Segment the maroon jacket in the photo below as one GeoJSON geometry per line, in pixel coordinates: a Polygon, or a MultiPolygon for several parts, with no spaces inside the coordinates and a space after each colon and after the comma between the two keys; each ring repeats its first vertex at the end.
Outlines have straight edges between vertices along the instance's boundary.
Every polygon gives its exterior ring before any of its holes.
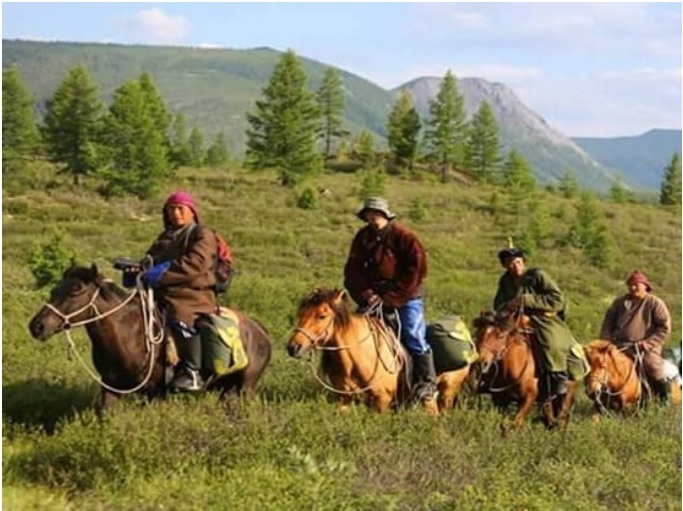
{"type": "Polygon", "coordinates": [[[212,287],[216,282],[213,270],[217,253],[216,238],[211,230],[194,224],[194,232],[188,232],[189,227],[175,232],[165,231],[160,234],[148,251],[148,255],[152,256],[155,265],[165,261],[171,261],[171,265],[158,282],[154,295],[170,317],[175,318],[191,326],[201,314],[215,314],[217,303],[216,296],[212,287]]]}
{"type": "Polygon", "coordinates": [[[357,304],[364,304],[369,295],[373,292],[381,297],[385,304],[398,308],[403,306],[410,299],[423,296],[422,283],[427,273],[427,260],[425,251],[418,237],[408,228],[392,220],[384,230],[377,234],[369,224],[359,230],[354,238],[344,270],[344,285],[357,304]]]}

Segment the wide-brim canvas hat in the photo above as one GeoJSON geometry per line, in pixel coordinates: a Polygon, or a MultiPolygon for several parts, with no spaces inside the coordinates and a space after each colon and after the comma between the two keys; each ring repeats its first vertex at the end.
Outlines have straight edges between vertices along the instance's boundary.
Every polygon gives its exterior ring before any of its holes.
{"type": "Polygon", "coordinates": [[[388,220],[394,219],[396,215],[392,213],[389,209],[388,203],[386,199],[379,197],[370,197],[365,199],[362,207],[356,213],[357,217],[364,221],[366,220],[364,215],[367,210],[373,210],[381,212],[388,220]]]}
{"type": "Polygon", "coordinates": [[[521,249],[517,248],[508,248],[501,250],[498,254],[498,258],[501,264],[504,264],[508,258],[515,258],[517,257],[524,258],[524,253],[521,249]]]}

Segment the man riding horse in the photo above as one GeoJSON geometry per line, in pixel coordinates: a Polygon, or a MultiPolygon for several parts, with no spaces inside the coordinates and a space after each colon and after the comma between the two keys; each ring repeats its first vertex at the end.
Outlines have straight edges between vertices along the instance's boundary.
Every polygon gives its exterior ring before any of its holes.
{"type": "Polygon", "coordinates": [[[344,270],[344,285],[356,303],[362,308],[372,308],[381,304],[397,311],[401,326],[401,341],[410,353],[414,362],[414,380],[413,397],[427,407],[436,397],[436,374],[432,350],[426,339],[426,324],[424,314],[424,292],[422,284],[427,272],[427,260],[425,251],[417,235],[405,226],[395,221],[395,215],[389,211],[387,200],[380,198],[368,198],[357,213],[358,217],[367,224],[355,234],[344,270]]]}
{"type": "Polygon", "coordinates": [[[565,306],[565,300],[562,292],[550,276],[543,270],[536,268],[526,268],[523,250],[516,248],[510,248],[499,251],[498,256],[500,263],[506,270],[499,280],[498,287],[494,300],[493,306],[497,313],[522,313],[530,318],[530,325],[535,332],[537,353],[540,365],[539,385],[539,399],[545,417],[553,417],[553,401],[564,401],[567,395],[568,367],[568,358],[571,348],[575,341],[571,332],[562,317],[565,306]]]}

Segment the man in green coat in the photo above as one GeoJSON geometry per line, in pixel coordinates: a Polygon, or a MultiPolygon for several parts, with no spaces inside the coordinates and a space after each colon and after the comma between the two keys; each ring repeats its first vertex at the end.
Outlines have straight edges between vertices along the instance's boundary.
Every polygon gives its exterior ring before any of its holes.
{"type": "Polygon", "coordinates": [[[499,251],[498,257],[501,264],[506,270],[499,281],[493,305],[496,312],[519,312],[528,316],[536,333],[542,367],[539,382],[539,394],[542,405],[550,404],[555,396],[563,398],[567,394],[568,366],[568,358],[570,349],[575,342],[572,334],[563,319],[565,304],[563,293],[548,274],[537,268],[526,268],[523,252],[515,247],[499,251]]]}

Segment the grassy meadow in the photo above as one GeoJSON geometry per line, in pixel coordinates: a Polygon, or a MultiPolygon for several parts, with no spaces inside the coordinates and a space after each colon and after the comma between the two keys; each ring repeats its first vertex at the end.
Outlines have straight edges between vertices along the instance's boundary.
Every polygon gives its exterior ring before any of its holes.
{"type": "MultiPolygon", "coordinates": [[[[652,406],[631,419],[608,417],[596,425],[589,420],[591,406],[581,386],[569,430],[549,433],[533,421],[512,436],[500,436],[500,417],[485,396],[434,419],[415,409],[380,416],[358,405],[348,413],[339,412],[313,376],[314,361],[289,359],[284,348],[301,298],[315,287],[341,287],[341,271],[353,235],[361,224],[354,214],[360,205],[361,178],[351,173],[326,173],[307,184],[328,191],[311,211],[296,207],[299,191],[280,187],[275,173],[224,169],[185,169],[149,200],[99,198],[92,183],[78,189],[39,163],[18,176],[3,176],[2,425],[3,509],[12,510],[375,510],[681,510],[681,409],[652,406]],[[29,336],[28,321],[47,299],[47,289],[36,289],[26,256],[58,233],[80,264],[96,263],[107,277],[120,278],[110,265],[115,257],[141,257],[161,227],[160,208],[167,194],[180,187],[190,190],[198,201],[202,222],[219,230],[230,243],[240,271],[223,303],[248,312],[267,326],[274,343],[274,354],[256,400],[217,405],[215,395],[180,396],[147,405],[128,397],[104,423],[97,420],[93,410],[99,388],[67,353],[65,338],[59,335],[42,344],[29,336]]],[[[448,312],[464,315],[468,322],[490,304],[501,271],[495,255],[511,235],[520,238],[520,221],[506,211],[504,191],[462,184],[441,184],[434,175],[388,177],[385,193],[394,212],[420,234],[429,256],[426,305],[428,321],[448,312]],[[409,214],[417,203],[423,215],[409,214]]],[[[549,270],[570,301],[568,323],[584,344],[596,336],[605,310],[614,297],[625,292],[624,279],[636,266],[644,271],[673,314],[673,344],[681,340],[681,214],[648,204],[615,204],[601,199],[597,204],[614,244],[614,259],[605,269],[591,266],[580,251],[559,245],[575,216],[578,202],[543,191],[539,211],[551,227],[527,263],[549,270]]],[[[90,349],[83,330],[73,335],[82,354],[90,349]]]]}

